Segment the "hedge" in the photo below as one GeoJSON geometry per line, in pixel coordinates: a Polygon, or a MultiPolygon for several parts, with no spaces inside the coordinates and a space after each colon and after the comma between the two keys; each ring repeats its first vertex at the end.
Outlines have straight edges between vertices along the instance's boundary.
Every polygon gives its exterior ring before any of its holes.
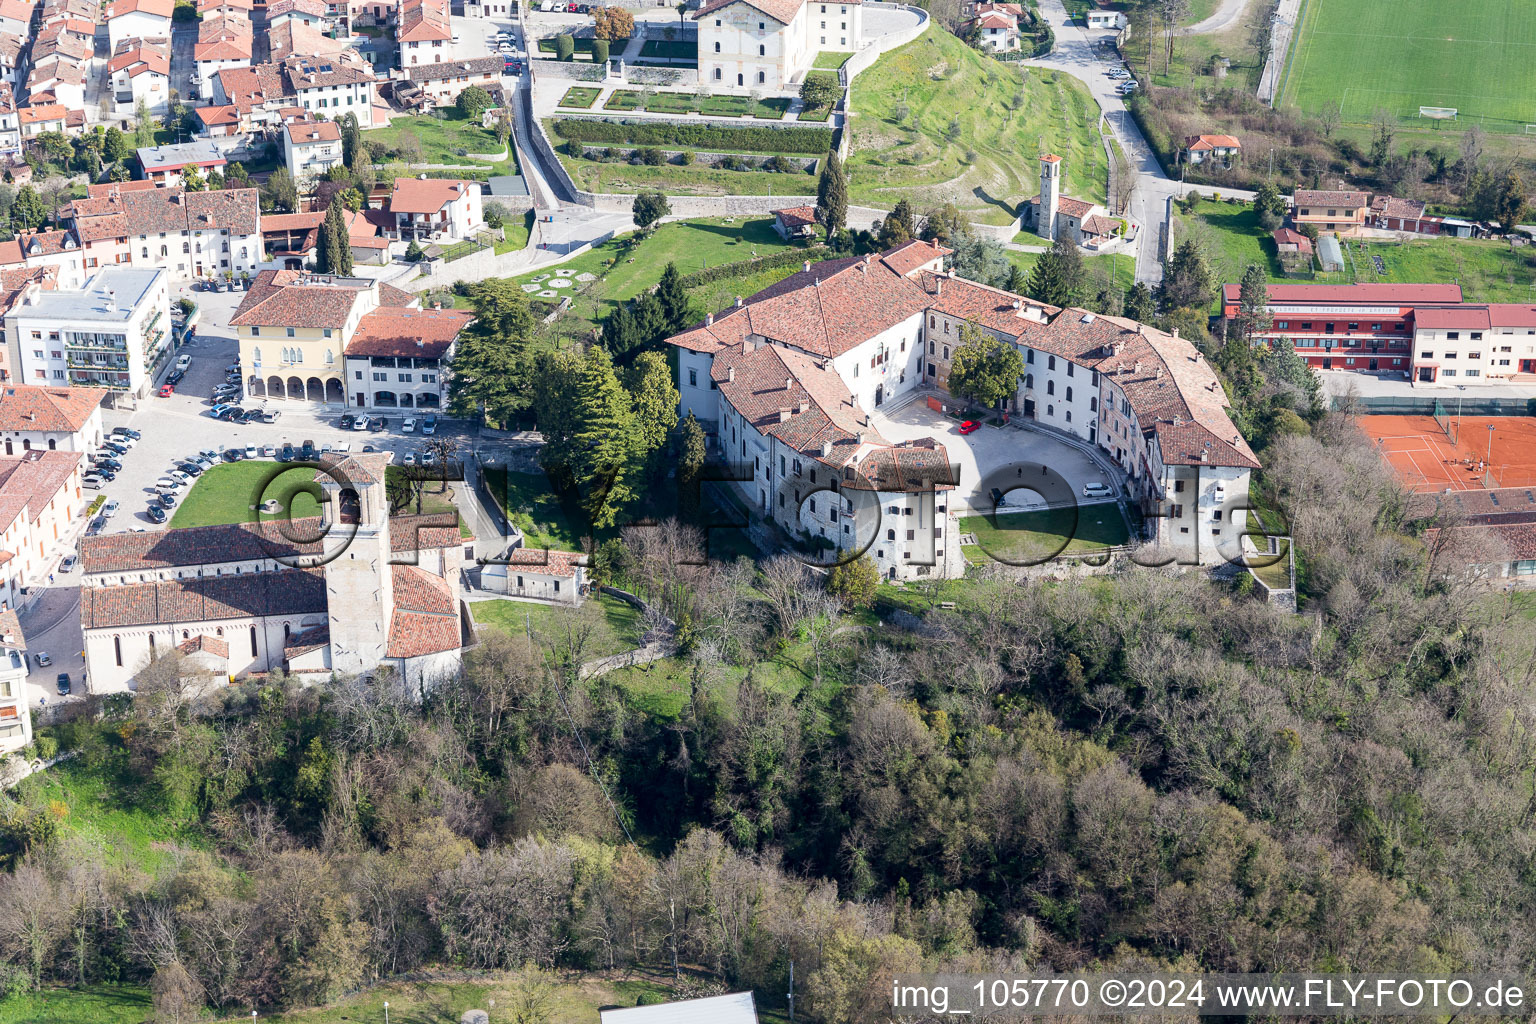
{"type": "Polygon", "coordinates": [[[723,264],[681,276],[682,287],[689,288],[718,281],[755,274],[761,271],[775,269],[802,263],[809,259],[813,262],[817,262],[829,255],[831,251],[823,244],[801,249],[791,249],[763,258],[723,264]]]}
{"type": "Polygon", "coordinates": [[[639,146],[677,147],[732,151],[803,154],[820,156],[832,150],[833,136],[830,128],[791,127],[781,128],[759,127],[725,127],[683,122],[633,122],[564,118],[553,121],[553,129],[562,139],[593,143],[615,143],[639,146]]]}

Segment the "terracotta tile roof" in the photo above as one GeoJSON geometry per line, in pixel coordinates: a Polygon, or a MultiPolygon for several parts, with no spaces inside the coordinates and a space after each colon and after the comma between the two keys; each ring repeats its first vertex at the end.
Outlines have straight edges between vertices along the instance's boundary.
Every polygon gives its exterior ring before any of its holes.
{"type": "Polygon", "coordinates": [[[333,57],[319,60],[297,55],[287,57],[281,65],[287,80],[288,91],[294,95],[303,90],[373,82],[377,79],[359,57],[349,56],[356,51],[345,50],[333,57]]]}
{"type": "Polygon", "coordinates": [[[156,183],[145,180],[132,180],[121,182],[108,182],[87,185],[88,195],[91,199],[109,198],[127,191],[139,191],[152,190],[159,187],[156,183]]]}
{"type": "Polygon", "coordinates": [[[106,9],[106,17],[110,19],[137,12],[167,19],[172,17],[174,10],[174,0],[115,0],[106,9]]]}
{"type": "Polygon", "coordinates": [[[234,14],[218,14],[203,20],[199,28],[198,42],[194,47],[194,59],[199,62],[226,60],[250,60],[253,52],[252,26],[248,19],[234,14]]]}
{"type": "Polygon", "coordinates": [[[1536,522],[1536,487],[1514,487],[1489,490],[1438,492],[1422,492],[1411,495],[1408,504],[1408,516],[1412,519],[1425,518],[1435,514],[1442,506],[1453,506],[1454,510],[1467,516],[1470,523],[1483,524],[1503,521],[1536,522]]]}
{"type": "MultiPolygon", "coordinates": [[[[9,65],[14,66],[25,41],[20,37],[8,32],[0,31],[0,57],[4,57],[9,65]]],[[[14,98],[8,98],[5,105],[8,109],[14,107],[14,98]]],[[[9,89],[9,83],[4,83],[9,89]]]]}
{"type": "Polygon", "coordinates": [[[1424,219],[1426,208],[1425,202],[1383,195],[1377,195],[1372,198],[1371,209],[1378,215],[1387,218],[1406,220],[1424,219]]]}
{"type": "Polygon", "coordinates": [[[301,537],[319,533],[321,521],[317,516],[280,524],[276,521],[264,521],[139,533],[116,534],[82,538],[79,545],[80,560],[84,574],[144,572],[184,567],[278,558],[292,560],[304,555],[319,555],[323,549],[323,541],[294,541],[291,536],[301,537]]]}
{"type": "Polygon", "coordinates": [[[321,30],[296,19],[287,19],[268,29],[269,53],[274,60],[281,60],[296,54],[317,58],[337,55],[348,49],[345,42],[326,35],[321,30]]]}
{"type": "Polygon", "coordinates": [[[178,187],[123,191],[117,198],[132,234],[146,234],[226,229],[235,235],[254,235],[259,229],[259,191],[254,188],[187,192],[178,187]]]}
{"type": "Polygon", "coordinates": [[[100,407],[102,395],[100,389],[34,386],[18,384],[6,384],[0,392],[0,430],[75,433],[84,427],[100,407]]]}
{"type": "Polygon", "coordinates": [[[1120,226],[1119,222],[1111,218],[1098,215],[1091,215],[1081,220],[1081,232],[1091,236],[1112,236],[1120,226]]]}
{"type": "Polygon", "coordinates": [[[24,22],[29,22],[36,8],[35,4],[26,0],[0,0],[0,18],[24,22]]]}
{"type": "Polygon", "coordinates": [[[1292,245],[1297,247],[1298,251],[1305,253],[1311,253],[1313,249],[1310,239],[1306,236],[1289,228],[1280,228],[1273,232],[1272,236],[1277,245],[1292,245]]]}
{"type": "Polygon", "coordinates": [[[331,472],[338,477],[343,477],[349,481],[363,485],[378,483],[385,479],[386,469],[392,458],[391,452],[377,452],[343,456],[330,462],[331,472]]]}
{"type": "Polygon", "coordinates": [[[249,12],[254,10],[255,4],[254,0],[198,0],[197,9],[199,14],[205,14],[218,11],[232,11],[249,12]]]}
{"type": "Polygon", "coordinates": [[[218,71],[219,86],[229,103],[243,114],[248,114],[256,108],[294,95],[290,89],[280,66],[272,62],[248,67],[226,68],[218,71]]]}
{"type": "Polygon", "coordinates": [[[177,645],[177,650],[184,655],[192,655],[200,653],[205,653],[227,659],[229,651],[227,642],[222,637],[200,634],[177,645]]]}
{"type": "Polygon", "coordinates": [[[19,122],[24,125],[64,120],[68,111],[62,104],[51,103],[37,106],[29,106],[21,108],[18,112],[19,122]]]}
{"type": "Polygon", "coordinates": [[[7,608],[0,611],[0,643],[10,649],[26,651],[26,641],[15,610],[7,608]]]}
{"type": "Polygon", "coordinates": [[[774,216],[778,218],[786,227],[792,230],[803,227],[816,225],[815,206],[802,206],[773,211],[774,216]]]}
{"type": "Polygon", "coordinates": [[[479,191],[479,183],[462,180],[405,178],[397,178],[394,182],[389,203],[389,210],[394,213],[421,214],[434,214],[453,202],[461,198],[472,189],[479,191]]]}
{"type": "MultiPolygon", "coordinates": [[[[733,3],[741,2],[752,8],[760,11],[784,25],[788,25],[802,8],[805,0],[712,0],[699,9],[692,17],[696,20],[726,7],[733,3]]],[[[856,4],[862,0],[850,0],[856,4]]]]}
{"type": "Polygon", "coordinates": [[[297,271],[264,270],[258,274],[230,321],[230,326],[309,327],[343,329],[361,293],[361,289],[330,284],[327,279],[297,271]]]}
{"type": "MultiPolygon", "coordinates": [[[[13,267],[0,270],[0,316],[9,311],[21,297],[28,287],[37,284],[42,291],[56,291],[59,268],[55,265],[32,267],[13,267]]],[[[19,245],[16,252],[19,258],[19,245]]]]}
{"type": "Polygon", "coordinates": [[[591,564],[586,553],[524,547],[518,547],[508,552],[505,559],[509,568],[519,568],[533,572],[570,579],[575,579],[577,566],[584,567],[591,564]]]}
{"type": "Polygon", "coordinates": [[[402,42],[449,41],[452,35],[450,11],[447,0],[403,0],[400,8],[398,38],[402,42]]]}
{"type": "Polygon", "coordinates": [[[1007,30],[1015,30],[1018,26],[1018,21],[1016,17],[1008,13],[999,11],[992,11],[983,14],[971,20],[983,28],[995,28],[1007,30]]]}
{"type": "Polygon", "coordinates": [[[476,318],[471,311],[403,309],[396,307],[378,307],[361,318],[346,351],[348,356],[411,356],[423,358],[441,357],[465,328],[476,318]]]}
{"type": "Polygon", "coordinates": [[[80,612],[82,629],[110,628],[154,624],[176,624],[277,615],[323,614],[327,609],[323,569],[290,569],[271,572],[196,577],[104,587],[90,586],[80,588],[80,612]]]}
{"type": "Polygon", "coordinates": [[[1229,135],[1199,135],[1186,137],[1185,148],[1194,151],[1208,151],[1220,148],[1227,148],[1240,149],[1241,145],[1238,139],[1229,135]]]}
{"type": "Polygon", "coordinates": [[[460,624],[457,602],[447,581],[415,566],[391,565],[393,592],[395,606],[390,626],[385,656],[392,658],[409,658],[459,649],[461,645],[460,624]]]}
{"type": "MultiPolygon", "coordinates": [[[[1461,286],[1454,284],[1364,284],[1342,285],[1299,285],[1271,284],[1266,287],[1269,302],[1283,304],[1314,303],[1330,305],[1360,304],[1441,305],[1462,302],[1461,286]]],[[[1241,285],[1226,283],[1223,287],[1223,301],[1228,304],[1238,302],[1241,285]]]]}
{"type": "Polygon", "coordinates": [[[333,121],[302,121],[288,124],[285,128],[290,142],[295,145],[316,144],[328,142],[337,142],[341,140],[340,127],[333,121]]]}
{"type": "Polygon", "coordinates": [[[209,106],[196,108],[194,112],[205,127],[211,127],[237,125],[239,121],[239,113],[234,105],[221,105],[219,106],[209,106]]]}
{"type": "Polygon", "coordinates": [[[328,16],[329,10],[327,4],[319,0],[277,0],[277,2],[269,4],[267,8],[268,23],[281,16],[293,13],[305,14],[313,17],[324,18],[328,16]]]}
{"type": "Polygon", "coordinates": [[[412,82],[447,81],[463,76],[473,78],[489,74],[498,79],[503,75],[505,65],[504,58],[498,55],[485,57],[411,66],[406,71],[407,78],[412,82]]]}
{"type": "Polygon", "coordinates": [[[391,549],[395,554],[429,550],[440,550],[457,547],[472,540],[472,537],[462,537],[457,512],[392,516],[389,521],[391,549]]]}
{"type": "Polygon", "coordinates": [[[17,239],[23,253],[28,257],[59,255],[65,252],[77,249],[78,245],[71,231],[59,229],[38,232],[25,232],[18,234],[17,239]]]}
{"type": "Polygon", "coordinates": [[[386,211],[368,209],[357,211],[345,211],[344,216],[349,236],[349,244],[355,248],[367,248],[388,249],[389,240],[379,235],[380,228],[386,223],[393,225],[393,220],[386,211]]]}
{"type": "MultiPolygon", "coordinates": [[[[1096,207],[1096,203],[1080,200],[1069,196],[1059,195],[1057,208],[1059,213],[1082,219],[1090,215],[1096,207]]],[[[1037,195],[1029,200],[1028,204],[1033,205],[1038,208],[1041,198],[1037,195]]]]}
{"type": "Polygon", "coordinates": [[[264,235],[270,232],[287,232],[313,229],[323,223],[327,213],[318,211],[287,214],[269,214],[262,217],[261,224],[264,235]]]}
{"type": "MultiPolygon", "coordinates": [[[[139,63],[146,66],[142,69],[169,75],[169,44],[164,40],[132,39],[122,41],[108,64],[109,71],[115,73],[121,70],[132,68],[139,63]]],[[[134,70],[129,73],[135,77],[141,70],[134,70]]]]}
{"type": "Polygon", "coordinates": [[[284,643],[284,659],[289,660],[318,649],[329,646],[330,642],[329,628],[327,624],[314,627],[292,635],[284,643]]]}
{"type": "Polygon", "coordinates": [[[1299,189],[1294,192],[1293,200],[1294,206],[1319,206],[1350,209],[1366,208],[1370,200],[1370,193],[1355,191],[1304,190],[1299,189]]]}
{"type": "Polygon", "coordinates": [[[78,470],[83,460],[82,453],[57,450],[34,450],[15,457],[0,457],[0,533],[24,513],[32,523],[37,521],[47,506],[78,470]]]}

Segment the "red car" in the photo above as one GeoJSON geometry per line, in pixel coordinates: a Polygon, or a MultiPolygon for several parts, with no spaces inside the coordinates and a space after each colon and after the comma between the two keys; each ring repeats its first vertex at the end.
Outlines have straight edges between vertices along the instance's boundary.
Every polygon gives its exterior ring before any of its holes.
{"type": "Polygon", "coordinates": [[[158,393],[159,397],[170,397],[175,391],[174,385],[170,384],[162,384],[159,389],[158,393]]]}
{"type": "Polygon", "coordinates": [[[971,420],[967,420],[962,422],[959,428],[959,432],[963,435],[967,435],[980,429],[981,423],[971,420]]]}

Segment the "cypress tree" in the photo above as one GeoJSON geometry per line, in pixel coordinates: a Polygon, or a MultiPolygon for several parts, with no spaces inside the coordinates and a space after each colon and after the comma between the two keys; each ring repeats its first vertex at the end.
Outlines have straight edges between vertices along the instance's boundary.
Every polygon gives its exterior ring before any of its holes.
{"type": "Polygon", "coordinates": [[[837,153],[833,151],[829,153],[823,165],[818,184],[818,195],[816,207],[816,219],[826,230],[828,238],[846,226],[848,199],[848,186],[842,163],[837,153]]]}

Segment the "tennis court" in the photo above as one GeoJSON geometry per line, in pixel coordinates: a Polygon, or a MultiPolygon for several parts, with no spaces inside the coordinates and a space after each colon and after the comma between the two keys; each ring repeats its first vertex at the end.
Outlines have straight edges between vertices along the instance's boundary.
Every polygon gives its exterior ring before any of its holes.
{"type": "Polygon", "coordinates": [[[1423,492],[1526,486],[1536,485],[1536,417],[1459,417],[1452,415],[1368,415],[1357,418],[1360,428],[1376,445],[1387,462],[1411,490],[1423,492]]]}

